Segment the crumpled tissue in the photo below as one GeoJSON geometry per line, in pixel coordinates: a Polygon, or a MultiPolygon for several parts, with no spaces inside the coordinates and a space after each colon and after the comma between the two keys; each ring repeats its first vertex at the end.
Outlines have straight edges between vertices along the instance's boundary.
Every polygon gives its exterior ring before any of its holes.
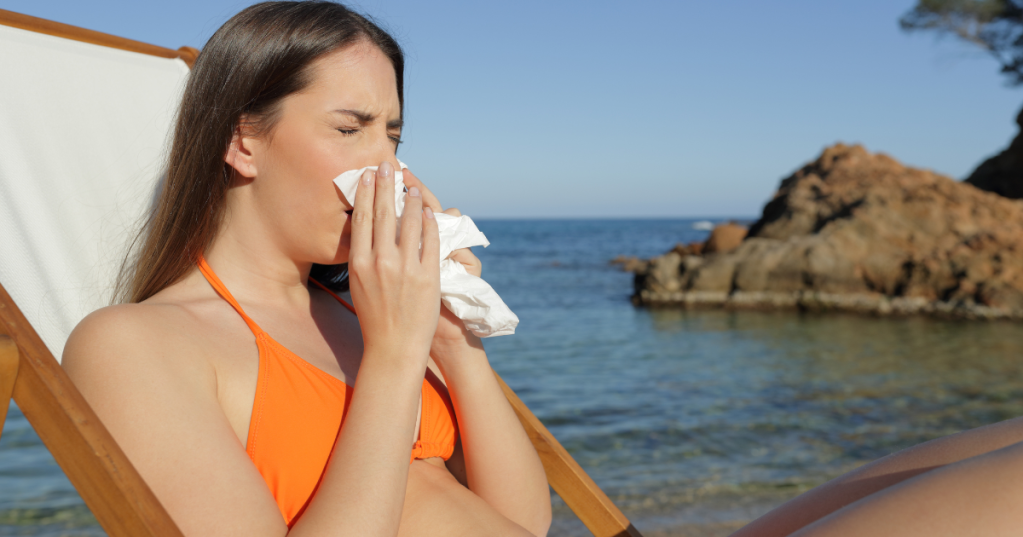
{"type": "MultiPolygon", "coordinates": [[[[458,217],[441,213],[435,213],[440,238],[440,288],[442,301],[446,307],[460,319],[469,331],[482,338],[514,334],[519,319],[507,306],[493,288],[481,278],[468,273],[462,264],[447,257],[455,250],[475,246],[489,247],[489,242],[484,234],[480,232],[470,217],[463,215],[458,217]]],[[[361,176],[367,170],[377,170],[377,165],[347,171],[332,180],[350,203],[354,203],[361,176]]],[[[395,185],[395,201],[396,215],[400,217],[403,211],[406,197],[402,171],[408,167],[400,161],[401,170],[394,171],[395,185]]]]}

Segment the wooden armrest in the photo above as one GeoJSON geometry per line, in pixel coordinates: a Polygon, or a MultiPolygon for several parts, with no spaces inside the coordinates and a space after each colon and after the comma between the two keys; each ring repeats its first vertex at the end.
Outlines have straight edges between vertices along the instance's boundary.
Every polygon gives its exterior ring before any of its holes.
{"type": "Polygon", "coordinates": [[[514,392],[495,371],[497,379],[539,455],[545,470],[549,484],[596,537],[641,537],[641,535],[620,510],[614,504],[514,392]]]}
{"type": "Polygon", "coordinates": [[[0,433],[1,435],[9,407],[9,402],[12,396],[15,382],[19,365],[19,352],[17,347],[13,340],[5,335],[0,335],[0,433]]]}

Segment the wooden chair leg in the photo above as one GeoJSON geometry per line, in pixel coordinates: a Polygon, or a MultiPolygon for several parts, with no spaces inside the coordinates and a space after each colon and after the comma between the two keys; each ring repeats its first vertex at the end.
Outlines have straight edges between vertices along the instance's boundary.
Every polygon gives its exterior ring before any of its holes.
{"type": "Polygon", "coordinates": [[[539,455],[551,486],[593,534],[596,537],[642,537],[638,531],[565,449],[495,371],[497,379],[539,455]]]}
{"type": "Polygon", "coordinates": [[[18,348],[12,339],[4,335],[0,335],[0,433],[1,435],[9,407],[9,403],[12,397],[20,360],[18,348]]]}

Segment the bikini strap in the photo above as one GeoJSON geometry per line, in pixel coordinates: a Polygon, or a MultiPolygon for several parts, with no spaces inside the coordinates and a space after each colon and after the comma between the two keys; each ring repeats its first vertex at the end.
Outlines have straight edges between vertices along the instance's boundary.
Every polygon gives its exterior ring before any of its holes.
{"type": "Polygon", "coordinates": [[[222,298],[230,304],[243,319],[254,335],[259,336],[264,332],[261,329],[243,310],[240,305],[217,276],[208,264],[203,256],[201,255],[197,266],[208,282],[222,298]]]}
{"type": "Polygon", "coordinates": [[[313,278],[309,278],[309,280],[321,289],[325,291],[331,295],[352,313],[357,315],[355,310],[352,305],[351,305],[334,292],[313,278]]]}

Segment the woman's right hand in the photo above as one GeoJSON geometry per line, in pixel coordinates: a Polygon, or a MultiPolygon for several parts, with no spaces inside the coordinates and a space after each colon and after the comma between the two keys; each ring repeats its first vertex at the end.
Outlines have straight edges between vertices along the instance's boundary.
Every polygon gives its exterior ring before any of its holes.
{"type": "Polygon", "coordinates": [[[364,357],[369,355],[395,361],[390,365],[400,368],[409,367],[425,368],[432,339],[438,323],[440,303],[439,260],[439,237],[436,221],[430,208],[424,208],[422,195],[418,188],[410,189],[401,221],[400,240],[395,240],[397,223],[394,204],[394,168],[389,162],[383,162],[376,172],[368,170],[363,174],[354,204],[349,269],[351,294],[361,327],[365,349],[364,357]],[[416,361],[408,363],[411,356],[416,361]]]}

